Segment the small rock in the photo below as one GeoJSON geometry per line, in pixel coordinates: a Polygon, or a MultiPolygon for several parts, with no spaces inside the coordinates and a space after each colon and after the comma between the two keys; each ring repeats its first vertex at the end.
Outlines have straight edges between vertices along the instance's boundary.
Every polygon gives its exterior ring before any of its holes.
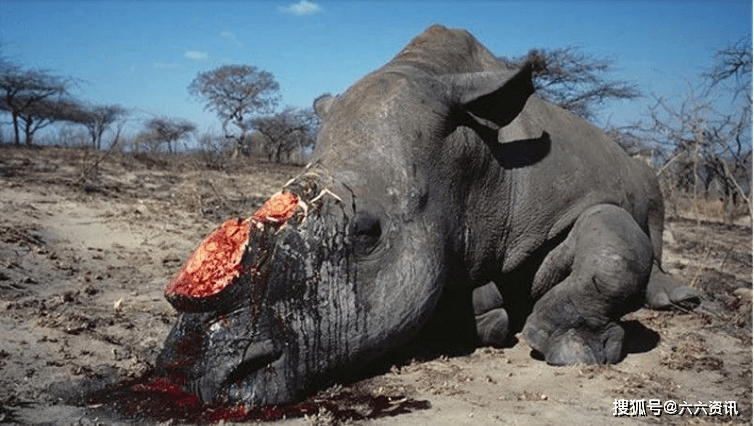
{"type": "Polygon", "coordinates": [[[79,292],[67,291],[62,295],[62,299],[64,303],[69,303],[74,302],[76,301],[76,297],[78,293],[79,292]]]}
{"type": "Polygon", "coordinates": [[[137,205],[134,209],[134,213],[138,215],[145,216],[149,215],[150,211],[149,210],[145,205],[141,204],[137,205]]]}
{"type": "Polygon", "coordinates": [[[744,301],[752,301],[752,289],[742,287],[737,289],[733,291],[733,294],[738,298],[744,301]]]}

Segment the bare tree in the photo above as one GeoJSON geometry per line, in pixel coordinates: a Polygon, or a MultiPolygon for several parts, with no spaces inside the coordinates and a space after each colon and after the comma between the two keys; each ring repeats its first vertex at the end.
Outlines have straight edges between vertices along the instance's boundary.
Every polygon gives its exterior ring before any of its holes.
{"type": "Polygon", "coordinates": [[[734,84],[733,91],[734,95],[732,100],[736,100],[741,95],[748,97],[749,104],[751,104],[752,64],[752,40],[750,35],[741,39],[735,43],[718,50],[715,54],[715,64],[709,69],[701,74],[707,80],[710,90],[725,82],[733,80],[734,84]]]}
{"type": "Polygon", "coordinates": [[[666,158],[660,172],[670,175],[674,187],[693,196],[695,209],[698,209],[699,190],[707,197],[715,186],[724,203],[725,219],[729,221],[736,206],[743,202],[751,217],[752,113],[751,82],[752,74],[752,46],[749,38],[717,51],[713,66],[701,74],[705,81],[699,96],[694,89],[690,89],[686,99],[677,106],[661,98],[649,109],[650,125],[644,130],[647,140],[666,150],[666,158]]]}
{"type": "Polygon", "coordinates": [[[196,98],[206,102],[205,109],[215,112],[221,120],[224,134],[236,142],[234,156],[238,154],[246,135],[252,126],[252,120],[256,116],[274,111],[279,101],[279,86],[272,74],[250,65],[225,65],[210,71],[199,73],[188,87],[189,93],[196,98]],[[232,124],[237,128],[237,132],[231,132],[227,125],[232,124]]]}
{"type": "Polygon", "coordinates": [[[719,175],[726,192],[734,203],[740,197],[746,204],[751,219],[752,215],[751,182],[752,164],[752,39],[750,35],[715,52],[715,64],[701,75],[707,80],[709,94],[722,85],[730,83],[727,88],[723,88],[723,95],[730,99],[731,110],[739,113],[725,114],[721,120],[724,126],[720,129],[712,129],[715,138],[724,139],[722,152],[724,154],[709,158],[708,162],[714,174],[719,175]]]}
{"type": "Polygon", "coordinates": [[[281,112],[276,114],[258,118],[253,121],[254,126],[264,137],[264,149],[270,162],[282,162],[284,158],[290,160],[291,154],[296,150],[302,153],[313,148],[319,125],[319,120],[312,108],[297,108],[288,106],[281,112]]]}
{"type": "Polygon", "coordinates": [[[546,67],[537,73],[534,80],[535,88],[539,96],[590,121],[594,122],[597,117],[597,108],[610,101],[635,99],[641,97],[641,93],[635,85],[622,80],[612,80],[607,77],[614,69],[614,61],[609,59],[582,52],[579,48],[571,46],[566,48],[542,49],[531,52],[527,55],[515,57],[500,57],[504,62],[513,67],[519,67],[532,55],[536,55],[544,59],[546,67]]]}
{"type": "Polygon", "coordinates": [[[700,191],[707,197],[713,194],[715,188],[724,202],[726,211],[730,212],[740,201],[744,201],[750,213],[750,197],[745,189],[751,187],[750,177],[752,149],[744,140],[750,115],[731,116],[719,113],[708,100],[698,98],[691,93],[686,100],[677,107],[662,99],[658,99],[655,105],[650,109],[651,126],[646,133],[647,140],[666,150],[665,162],[658,172],[668,174],[674,188],[692,195],[697,210],[700,191]]]}
{"type": "Polygon", "coordinates": [[[196,125],[186,120],[175,118],[158,117],[150,120],[146,123],[146,130],[136,137],[139,143],[145,143],[149,144],[152,151],[157,151],[162,144],[167,144],[169,153],[173,152],[172,144],[182,139],[196,130],[196,125]]]}
{"type": "Polygon", "coordinates": [[[91,105],[87,106],[82,106],[75,110],[69,115],[68,120],[85,126],[91,138],[92,147],[98,150],[102,149],[102,135],[117,121],[125,116],[128,111],[124,108],[118,105],[91,105]]]}
{"type": "Polygon", "coordinates": [[[14,132],[14,143],[20,144],[20,129],[23,121],[23,129],[26,137],[25,141],[27,145],[33,144],[33,136],[36,131],[65,115],[66,109],[72,106],[73,101],[66,99],[71,81],[70,79],[53,75],[43,70],[26,69],[10,62],[2,61],[0,65],[0,110],[7,112],[11,115],[14,132]]]}

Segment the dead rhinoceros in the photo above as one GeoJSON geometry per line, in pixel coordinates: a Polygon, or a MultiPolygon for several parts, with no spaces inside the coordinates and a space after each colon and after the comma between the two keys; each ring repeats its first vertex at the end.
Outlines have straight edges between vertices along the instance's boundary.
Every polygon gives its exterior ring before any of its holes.
{"type": "Polygon", "coordinates": [[[552,364],[613,363],[621,360],[624,333],[618,319],[646,303],[655,307],[696,302],[694,291],[673,285],[660,269],[664,205],[652,170],[630,158],[605,135],[581,119],[532,95],[532,70],[542,65],[535,56],[521,69],[509,70],[466,31],[433,26],[417,37],[388,64],[357,82],[341,96],[320,98],[314,106],[323,121],[312,163],[251,219],[230,221],[196,253],[167,289],[167,297],[181,313],[157,362],[157,371],[194,393],[205,403],[222,401],[254,405],[284,403],[301,399],[316,388],[346,378],[387,351],[399,347],[444,316],[455,316],[451,324],[470,324],[469,332],[481,344],[502,345],[511,333],[521,331],[528,344],[552,364]],[[212,258],[212,249],[225,253],[212,258]]]}

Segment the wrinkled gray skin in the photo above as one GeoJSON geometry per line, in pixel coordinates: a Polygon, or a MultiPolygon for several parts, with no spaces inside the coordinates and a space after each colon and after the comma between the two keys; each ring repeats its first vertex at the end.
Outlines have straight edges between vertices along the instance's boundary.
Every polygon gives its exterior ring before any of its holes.
{"type": "Polygon", "coordinates": [[[577,117],[532,95],[531,70],[542,65],[534,59],[520,70],[508,70],[467,32],[433,26],[417,37],[388,64],[357,82],[344,95],[319,99],[315,106],[322,120],[314,165],[287,187],[309,205],[306,213],[289,220],[283,228],[252,235],[247,263],[263,265],[229,303],[208,308],[203,312],[181,314],[157,362],[158,371],[183,383],[206,403],[227,401],[254,405],[292,402],[333,381],[344,380],[368,363],[451,316],[453,323],[471,324],[467,331],[477,344],[503,346],[512,333],[521,330],[528,344],[552,364],[613,363],[621,360],[624,334],[619,317],[645,304],[656,308],[699,303],[696,293],[675,283],[660,270],[663,203],[653,171],[631,159],[604,134],[577,117]]]}

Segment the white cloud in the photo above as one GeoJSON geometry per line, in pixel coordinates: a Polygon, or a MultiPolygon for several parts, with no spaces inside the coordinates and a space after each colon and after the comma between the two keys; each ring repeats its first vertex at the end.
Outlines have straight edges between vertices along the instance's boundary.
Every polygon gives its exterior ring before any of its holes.
{"type": "Polygon", "coordinates": [[[184,54],[185,57],[196,61],[200,61],[205,60],[208,58],[208,54],[206,52],[196,51],[186,51],[184,54]]]}
{"type": "Polygon", "coordinates": [[[290,5],[286,7],[280,7],[279,10],[288,13],[295,15],[300,16],[308,15],[316,13],[322,10],[321,6],[320,6],[313,2],[306,0],[301,0],[298,2],[290,5]]]}

